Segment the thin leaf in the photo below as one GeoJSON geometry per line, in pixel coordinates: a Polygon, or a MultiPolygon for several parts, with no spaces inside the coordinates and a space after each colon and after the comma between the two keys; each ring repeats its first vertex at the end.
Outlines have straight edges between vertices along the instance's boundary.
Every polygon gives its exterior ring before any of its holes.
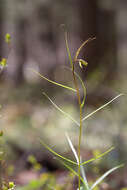
{"type": "MultiPolygon", "coordinates": [[[[76,76],[79,80],[82,86],[84,95],[81,105],[81,107],[83,107],[85,103],[86,95],[86,88],[84,83],[80,76],[74,71],[74,72],[76,76]]],[[[71,69],[67,67],[63,67],[66,69],[71,70],[71,69]]]]}
{"type": "Polygon", "coordinates": [[[81,172],[85,185],[86,189],[89,190],[89,187],[88,182],[86,176],[84,167],[81,165],[81,172]]]}
{"type": "Polygon", "coordinates": [[[95,156],[97,157],[94,158],[98,159],[104,156],[116,148],[114,147],[109,148],[108,150],[101,154],[95,156]]]}
{"type": "Polygon", "coordinates": [[[80,77],[79,75],[78,77],[81,82],[83,90],[84,95],[81,105],[82,109],[85,103],[86,97],[86,88],[81,78],[80,77]]]}
{"type": "Polygon", "coordinates": [[[95,38],[94,36],[94,38],[90,38],[82,43],[81,45],[76,52],[74,59],[74,62],[76,62],[78,58],[78,56],[82,48],[89,42],[97,38],[95,38]]]}
{"type": "Polygon", "coordinates": [[[119,165],[109,170],[100,177],[91,187],[90,190],[94,189],[95,187],[96,186],[106,177],[111,173],[117,169],[123,167],[124,165],[125,164],[120,164],[122,165],[119,165]]]}
{"type": "MultiPolygon", "coordinates": [[[[71,149],[74,155],[77,162],[78,165],[79,163],[78,154],[77,153],[70,138],[67,133],[65,134],[71,149]]],[[[83,166],[81,164],[81,171],[83,178],[84,184],[87,189],[88,190],[89,190],[88,182],[87,181],[84,170],[83,166]]]]}
{"type": "Polygon", "coordinates": [[[64,157],[61,155],[57,153],[46,144],[41,140],[40,139],[40,143],[48,150],[52,153],[60,158],[62,158],[62,159],[67,161],[68,162],[73,163],[71,164],[77,165],[77,163],[65,157],[64,157]]]}
{"type": "Polygon", "coordinates": [[[48,99],[58,111],[59,111],[67,117],[72,121],[79,127],[80,125],[76,120],[67,113],[65,112],[52,101],[46,93],[43,93],[43,95],[45,95],[48,99]]]}
{"type": "Polygon", "coordinates": [[[81,105],[82,109],[84,105],[85,104],[86,94],[86,88],[84,83],[80,76],[75,72],[75,74],[78,78],[81,83],[83,90],[84,95],[81,105]]]}
{"type": "Polygon", "coordinates": [[[66,89],[70,90],[74,92],[76,92],[76,90],[70,87],[56,82],[49,79],[45,77],[41,74],[33,69],[31,69],[31,70],[42,78],[46,80],[51,83],[66,89]]]}
{"type": "Polygon", "coordinates": [[[65,134],[70,147],[74,155],[77,162],[78,165],[79,163],[78,155],[74,147],[70,138],[67,133],[65,134]]]}
{"type": "Polygon", "coordinates": [[[60,160],[61,163],[69,170],[75,175],[78,177],[80,177],[80,181],[81,180],[84,185],[85,185],[84,182],[83,178],[80,176],[79,175],[78,173],[69,166],[64,162],[60,160]]]}
{"type": "Polygon", "coordinates": [[[72,58],[69,47],[68,42],[67,36],[67,32],[65,32],[65,42],[68,55],[71,66],[72,67],[73,67],[73,63],[72,58]]]}
{"type": "Polygon", "coordinates": [[[80,164],[83,165],[84,165],[94,161],[100,158],[101,158],[110,152],[115,148],[113,147],[109,148],[108,150],[101,154],[97,155],[97,156],[90,159],[80,164]]]}
{"type": "Polygon", "coordinates": [[[122,93],[118,95],[114,98],[108,102],[97,109],[83,118],[82,121],[86,120],[87,119],[102,109],[107,106],[115,100],[120,97],[124,95],[124,93],[123,95],[122,93]]]}

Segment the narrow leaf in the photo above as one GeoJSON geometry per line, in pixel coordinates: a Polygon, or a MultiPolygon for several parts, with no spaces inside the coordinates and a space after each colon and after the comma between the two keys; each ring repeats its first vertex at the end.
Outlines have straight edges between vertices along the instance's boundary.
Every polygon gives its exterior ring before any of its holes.
{"type": "Polygon", "coordinates": [[[120,164],[122,165],[119,165],[109,170],[105,173],[94,183],[90,189],[91,190],[95,188],[95,186],[96,186],[106,177],[111,173],[117,169],[123,167],[124,165],[125,164],[120,164]]]}
{"type": "Polygon", "coordinates": [[[76,92],[76,90],[68,86],[58,83],[47,78],[42,75],[38,72],[33,69],[31,69],[31,70],[42,78],[46,80],[51,83],[66,89],[70,90],[74,92],[76,92]]]}
{"type": "Polygon", "coordinates": [[[66,161],[71,163],[77,165],[77,163],[65,157],[64,157],[61,155],[57,153],[46,144],[41,140],[40,139],[40,143],[48,150],[52,153],[60,158],[64,159],[62,160],[66,160],[66,161]]]}
{"type": "Polygon", "coordinates": [[[83,179],[86,189],[87,190],[89,190],[89,186],[87,180],[84,170],[83,166],[81,164],[81,171],[83,179]]]}
{"type": "Polygon", "coordinates": [[[81,45],[76,52],[74,59],[74,62],[76,62],[78,58],[78,56],[82,48],[89,42],[97,38],[95,38],[94,36],[94,38],[90,38],[82,43],[81,45]]]}
{"type": "Polygon", "coordinates": [[[125,94],[120,94],[118,95],[114,98],[108,102],[97,109],[83,118],[82,121],[86,120],[87,119],[102,109],[107,106],[115,100],[120,97],[124,95],[125,94]]]}
{"type": "Polygon", "coordinates": [[[81,105],[82,109],[85,103],[86,95],[86,88],[84,83],[80,76],[75,72],[75,74],[79,80],[82,86],[83,91],[84,95],[81,105]]]}
{"type": "MultiPolygon", "coordinates": [[[[80,76],[74,71],[74,72],[76,76],[79,80],[82,86],[84,95],[81,105],[81,107],[83,107],[85,103],[86,95],[86,88],[84,83],[80,76]]],[[[63,67],[66,69],[71,70],[71,69],[67,67],[63,67]]]]}
{"type": "MultiPolygon", "coordinates": [[[[74,155],[77,162],[77,164],[79,164],[79,160],[78,155],[76,151],[70,138],[67,133],[65,134],[71,149],[74,155]]],[[[83,182],[86,188],[86,190],[89,190],[88,182],[87,181],[84,170],[83,166],[81,164],[81,171],[83,178],[83,182]]]]}
{"type": "Polygon", "coordinates": [[[115,148],[113,147],[109,148],[108,150],[101,154],[97,155],[97,156],[90,159],[82,163],[81,165],[84,165],[94,161],[100,158],[101,158],[110,152],[115,148]]]}
{"type": "Polygon", "coordinates": [[[50,99],[46,93],[43,93],[43,95],[45,95],[48,99],[58,111],[59,111],[67,117],[72,121],[79,127],[80,125],[76,120],[67,113],[65,112],[59,107],[50,99]]]}
{"type": "Polygon", "coordinates": [[[85,184],[86,190],[89,190],[89,187],[88,182],[86,177],[85,170],[82,164],[81,167],[81,173],[85,184]]]}
{"type": "Polygon", "coordinates": [[[68,42],[67,36],[67,32],[65,32],[65,42],[68,55],[71,66],[72,67],[73,67],[73,63],[72,58],[69,47],[68,42]]]}
{"type": "Polygon", "coordinates": [[[81,180],[84,185],[85,185],[84,182],[83,178],[80,176],[79,175],[78,173],[69,166],[64,162],[60,160],[61,163],[69,170],[75,175],[78,177],[80,177],[80,181],[81,180]]]}
{"type": "Polygon", "coordinates": [[[65,134],[70,147],[74,155],[77,162],[78,165],[79,163],[78,155],[74,147],[70,138],[67,133],[65,134]]]}

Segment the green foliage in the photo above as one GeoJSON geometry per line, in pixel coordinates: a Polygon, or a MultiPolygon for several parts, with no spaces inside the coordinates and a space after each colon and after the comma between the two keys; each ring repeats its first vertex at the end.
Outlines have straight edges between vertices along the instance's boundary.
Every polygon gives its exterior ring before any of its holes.
{"type": "Polygon", "coordinates": [[[82,132],[83,124],[82,126],[83,121],[84,121],[102,109],[107,106],[119,97],[123,95],[124,94],[120,94],[111,100],[107,103],[103,105],[85,117],[83,117],[83,115],[82,110],[85,102],[86,92],[86,88],[82,80],[79,75],[75,72],[75,65],[77,62],[82,70],[83,65],[87,67],[88,63],[82,59],[79,59],[78,57],[82,48],[89,42],[95,39],[96,38],[90,38],[81,44],[81,45],[76,52],[74,59],[72,58],[69,47],[67,38],[67,34],[65,31],[65,39],[66,47],[70,63],[70,69],[72,73],[74,86],[75,86],[75,90],[70,87],[55,82],[48,79],[41,74],[35,71],[34,72],[47,81],[56,85],[75,92],[77,96],[79,107],[79,113],[80,117],[78,122],[73,118],[69,114],[65,112],[58,106],[52,101],[46,93],[43,93],[58,111],[71,120],[75,125],[79,127],[79,130],[78,153],[75,149],[68,135],[66,136],[70,147],[75,157],[76,161],[71,160],[61,155],[56,152],[41,140],[40,141],[42,145],[58,158],[63,165],[71,172],[76,176],[78,177],[78,189],[76,190],[90,190],[95,189],[100,182],[107,176],[112,172],[121,167],[123,167],[123,163],[113,168],[106,172],[100,177],[91,185],[88,183],[85,172],[84,165],[99,159],[101,158],[114,149],[114,147],[112,147],[103,153],[101,153],[95,152],[94,157],[90,159],[87,161],[82,161],[81,156],[81,146],[82,132]],[[80,93],[79,84],[77,79],[78,79],[82,86],[84,94],[83,101],[81,101],[81,97],[80,93]],[[77,171],[71,167],[69,163],[70,163],[74,166],[77,166],[77,171]]]}

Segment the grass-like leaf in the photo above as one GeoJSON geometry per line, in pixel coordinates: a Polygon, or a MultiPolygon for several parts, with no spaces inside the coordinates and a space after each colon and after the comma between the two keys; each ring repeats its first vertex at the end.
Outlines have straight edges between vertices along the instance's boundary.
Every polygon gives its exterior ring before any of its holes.
{"type": "Polygon", "coordinates": [[[69,47],[68,42],[67,36],[67,32],[65,32],[65,41],[67,52],[69,59],[70,65],[71,63],[71,69],[73,66],[73,62],[72,58],[69,47]]]}
{"type": "Polygon", "coordinates": [[[83,118],[82,121],[86,120],[87,119],[96,113],[101,110],[105,107],[107,106],[115,100],[120,97],[124,95],[125,94],[120,94],[118,95],[114,98],[108,102],[97,109],[83,118]]]}
{"type": "MultiPolygon", "coordinates": [[[[84,95],[81,105],[81,107],[83,107],[85,103],[86,95],[86,88],[84,83],[80,76],[79,76],[77,72],[74,71],[75,76],[79,79],[80,83],[81,83],[84,95]]],[[[65,67],[63,68],[67,69],[71,71],[71,69],[67,67],[65,67]]]]}
{"type": "Polygon", "coordinates": [[[122,165],[119,165],[109,170],[102,175],[91,187],[90,190],[94,189],[95,187],[96,186],[106,177],[111,173],[117,169],[123,167],[124,165],[125,164],[120,164],[122,165]]]}
{"type": "Polygon", "coordinates": [[[81,166],[81,173],[85,184],[86,190],[89,190],[89,185],[86,177],[85,170],[82,164],[81,166]]]}
{"type": "Polygon", "coordinates": [[[90,159],[80,164],[83,165],[84,165],[94,161],[100,158],[101,158],[110,152],[115,148],[113,147],[109,148],[108,150],[101,154],[97,155],[97,156],[90,159]]]}
{"type": "Polygon", "coordinates": [[[51,83],[66,89],[70,90],[74,92],[76,92],[76,90],[75,89],[70,87],[56,82],[49,79],[45,77],[41,74],[35,70],[33,69],[31,69],[32,71],[42,78],[46,80],[51,83]]]}
{"type": "Polygon", "coordinates": [[[46,93],[43,93],[43,95],[45,95],[48,100],[52,103],[55,108],[67,117],[72,121],[79,127],[80,125],[74,118],[67,113],[65,112],[52,101],[46,93]]]}
{"type": "Polygon", "coordinates": [[[76,75],[79,79],[81,83],[83,90],[84,95],[81,105],[82,109],[85,103],[86,95],[86,88],[84,83],[80,76],[76,73],[75,72],[76,75]]]}
{"type": "Polygon", "coordinates": [[[48,150],[56,156],[62,159],[75,165],[77,165],[77,163],[65,157],[64,157],[61,155],[57,153],[46,144],[41,140],[40,139],[40,143],[48,150]]]}
{"type": "Polygon", "coordinates": [[[78,155],[76,151],[70,138],[68,134],[67,133],[65,134],[70,147],[74,155],[77,162],[78,165],[79,163],[78,155]]]}
{"type": "MultiPolygon", "coordinates": [[[[78,154],[77,153],[70,138],[67,133],[65,134],[68,141],[70,147],[74,155],[78,165],[79,163],[78,154]]],[[[89,190],[89,186],[87,180],[83,166],[81,164],[81,171],[83,179],[86,189],[87,190],[89,190]]]]}
{"type": "Polygon", "coordinates": [[[89,42],[97,38],[95,37],[93,38],[89,38],[81,44],[81,45],[76,52],[74,59],[74,61],[75,63],[78,59],[78,55],[79,55],[82,48],[89,42]]]}
{"type": "Polygon", "coordinates": [[[83,184],[85,185],[84,182],[83,178],[80,176],[79,175],[76,171],[69,166],[64,162],[60,160],[61,163],[70,171],[76,176],[79,177],[83,184]]]}

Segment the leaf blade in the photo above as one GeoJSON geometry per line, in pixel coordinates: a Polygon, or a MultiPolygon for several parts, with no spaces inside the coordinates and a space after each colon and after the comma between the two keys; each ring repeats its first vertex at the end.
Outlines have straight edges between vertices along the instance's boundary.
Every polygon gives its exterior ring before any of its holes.
{"type": "Polygon", "coordinates": [[[115,148],[113,147],[110,148],[106,151],[104,153],[100,154],[99,155],[88,160],[80,164],[83,165],[84,165],[94,161],[100,158],[101,158],[110,152],[115,148]]]}
{"type": "Polygon", "coordinates": [[[109,170],[102,175],[91,187],[90,190],[94,189],[95,187],[96,186],[106,177],[111,173],[117,169],[123,167],[124,165],[125,164],[121,164],[109,170]]]}
{"type": "Polygon", "coordinates": [[[118,95],[105,104],[100,107],[86,116],[81,120],[84,121],[99,111],[110,104],[111,103],[118,98],[124,95],[123,93],[122,93],[118,95]]]}
{"type": "Polygon", "coordinates": [[[45,92],[43,92],[43,95],[46,96],[47,99],[52,103],[55,108],[67,117],[72,121],[79,127],[80,125],[74,118],[67,113],[65,112],[53,102],[45,92]]]}
{"type": "MultiPolygon", "coordinates": [[[[81,105],[81,107],[83,107],[85,103],[86,95],[86,88],[84,83],[80,76],[79,76],[77,72],[74,71],[74,72],[76,76],[79,80],[82,86],[83,91],[84,95],[81,105]]],[[[66,69],[71,70],[71,69],[67,67],[63,67],[66,69]]]]}
{"type": "Polygon", "coordinates": [[[67,139],[69,145],[74,155],[77,162],[77,164],[79,164],[79,160],[78,155],[76,151],[70,138],[68,134],[66,133],[65,135],[67,139]]]}
{"type": "Polygon", "coordinates": [[[51,83],[66,89],[70,90],[74,92],[76,92],[76,90],[75,89],[68,86],[64,85],[60,83],[58,83],[49,79],[45,77],[41,74],[35,70],[33,69],[31,69],[32,71],[42,78],[46,80],[51,83]]]}
{"type": "Polygon", "coordinates": [[[78,173],[65,163],[62,161],[60,161],[63,165],[75,175],[78,177],[80,177],[80,181],[81,180],[84,185],[85,185],[84,182],[83,178],[80,176],[79,175],[78,173]]]}
{"type": "Polygon", "coordinates": [[[67,36],[67,32],[65,32],[65,40],[66,48],[68,55],[71,66],[72,67],[73,67],[73,63],[72,58],[69,47],[68,42],[67,36]]]}
{"type": "Polygon", "coordinates": [[[60,158],[62,158],[62,159],[67,161],[68,162],[73,163],[71,164],[77,165],[77,163],[69,159],[64,157],[57,153],[46,144],[41,140],[40,139],[40,143],[48,150],[52,153],[60,158]]]}

